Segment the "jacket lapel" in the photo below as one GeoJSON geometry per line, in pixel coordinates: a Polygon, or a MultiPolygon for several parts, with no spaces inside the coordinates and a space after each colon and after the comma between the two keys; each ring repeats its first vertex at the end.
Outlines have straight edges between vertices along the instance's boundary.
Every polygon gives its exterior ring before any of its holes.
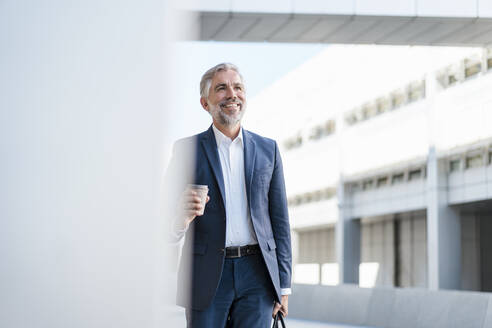
{"type": "Polygon", "coordinates": [[[204,135],[201,140],[201,143],[204,149],[209,162],[219,187],[220,193],[222,197],[225,206],[226,197],[225,199],[225,191],[222,171],[220,161],[218,154],[217,146],[212,126],[211,126],[204,135]]]}
{"type": "Polygon", "coordinates": [[[248,203],[251,209],[251,187],[253,175],[253,171],[255,162],[256,154],[256,146],[252,136],[249,132],[243,129],[244,153],[245,178],[248,203]]]}

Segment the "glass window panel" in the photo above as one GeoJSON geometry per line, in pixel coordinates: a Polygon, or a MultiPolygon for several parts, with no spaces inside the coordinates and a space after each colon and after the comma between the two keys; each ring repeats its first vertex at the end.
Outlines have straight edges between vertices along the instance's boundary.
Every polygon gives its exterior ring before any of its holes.
{"type": "Polygon", "coordinates": [[[473,57],[465,59],[464,61],[465,73],[464,71],[465,77],[465,78],[469,78],[474,76],[481,72],[482,66],[481,62],[481,58],[478,56],[473,56],[473,57]]]}
{"type": "Polygon", "coordinates": [[[481,154],[477,154],[479,155],[470,156],[466,158],[466,167],[468,168],[472,168],[481,166],[483,162],[482,160],[482,156],[481,154]]]}
{"type": "Polygon", "coordinates": [[[399,91],[392,94],[392,108],[395,109],[402,106],[405,102],[405,96],[404,92],[399,91]]]}
{"type": "Polygon", "coordinates": [[[451,160],[450,163],[450,171],[452,172],[460,170],[461,165],[459,164],[461,164],[459,159],[454,159],[456,160],[451,160]]]}
{"type": "Polygon", "coordinates": [[[392,179],[392,183],[394,184],[401,183],[404,181],[404,173],[401,173],[393,175],[392,179]]]}
{"type": "Polygon", "coordinates": [[[379,187],[387,185],[388,181],[388,177],[382,177],[378,178],[377,182],[377,186],[379,187]]]}
{"type": "Polygon", "coordinates": [[[335,121],[333,120],[329,120],[325,125],[325,135],[330,135],[335,132],[335,121]]]}
{"type": "Polygon", "coordinates": [[[377,109],[378,113],[382,113],[390,110],[391,108],[391,100],[387,97],[382,97],[377,100],[377,109]]]}
{"type": "Polygon", "coordinates": [[[419,100],[425,97],[425,83],[424,81],[420,81],[414,83],[410,85],[409,90],[409,101],[411,102],[419,100]]]}
{"type": "Polygon", "coordinates": [[[422,174],[422,170],[420,169],[414,169],[416,170],[411,170],[409,173],[409,180],[415,180],[421,178],[422,174]]]}
{"type": "Polygon", "coordinates": [[[367,180],[363,182],[363,190],[366,190],[372,188],[373,184],[373,180],[367,180]]]}
{"type": "Polygon", "coordinates": [[[456,75],[452,74],[451,74],[449,75],[448,76],[448,85],[451,86],[457,83],[458,81],[458,79],[456,75]]]}
{"type": "Polygon", "coordinates": [[[352,125],[356,123],[357,122],[357,118],[355,114],[353,112],[349,114],[345,117],[345,120],[348,125],[352,125]]]}

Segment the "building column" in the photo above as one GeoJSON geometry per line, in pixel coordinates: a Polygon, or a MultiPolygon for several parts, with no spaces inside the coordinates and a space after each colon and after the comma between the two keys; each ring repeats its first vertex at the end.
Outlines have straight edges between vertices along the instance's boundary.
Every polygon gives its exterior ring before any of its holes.
{"type": "Polygon", "coordinates": [[[351,217],[347,194],[345,190],[343,179],[340,179],[337,191],[338,202],[339,206],[339,215],[336,230],[336,248],[337,260],[339,267],[339,280],[340,284],[359,284],[360,247],[360,241],[361,237],[360,228],[360,220],[356,220],[351,217]]]}
{"type": "Polygon", "coordinates": [[[428,282],[428,286],[430,290],[447,289],[461,289],[461,228],[460,217],[458,211],[448,206],[447,197],[447,172],[446,161],[438,160],[435,148],[431,147],[429,151],[427,170],[427,230],[428,282]]]}

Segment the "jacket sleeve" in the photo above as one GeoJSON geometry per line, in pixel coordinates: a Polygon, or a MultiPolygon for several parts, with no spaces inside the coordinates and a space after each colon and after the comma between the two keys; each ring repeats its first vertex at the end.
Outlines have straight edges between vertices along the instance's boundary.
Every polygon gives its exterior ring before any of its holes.
{"type": "Polygon", "coordinates": [[[287,288],[291,288],[292,262],[291,237],[285,185],[282,162],[277,143],[275,143],[275,162],[269,192],[269,212],[275,241],[277,249],[277,258],[279,267],[280,285],[282,289],[287,288]]]}
{"type": "Polygon", "coordinates": [[[183,237],[186,231],[184,230],[178,231],[174,229],[176,221],[180,219],[179,204],[182,194],[186,186],[186,184],[191,182],[192,170],[192,165],[189,163],[194,163],[193,159],[194,147],[193,143],[180,140],[175,143],[173,147],[173,153],[168,167],[163,180],[163,213],[164,217],[167,222],[168,232],[167,234],[169,242],[173,244],[179,242],[183,237]]]}

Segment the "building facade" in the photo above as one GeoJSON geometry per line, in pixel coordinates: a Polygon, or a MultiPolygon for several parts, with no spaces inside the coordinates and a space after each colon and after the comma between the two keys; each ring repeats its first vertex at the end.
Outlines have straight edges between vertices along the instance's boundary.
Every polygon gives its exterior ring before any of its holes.
{"type": "Polygon", "coordinates": [[[248,124],[263,133],[281,140],[293,234],[294,254],[294,281],[300,283],[323,284],[356,283],[365,287],[390,286],[483,291],[492,291],[492,243],[488,237],[492,231],[492,50],[479,48],[438,48],[351,46],[333,46],[279,81],[252,101],[248,124]],[[263,107],[276,108],[269,114],[262,111],[263,107]]]}

